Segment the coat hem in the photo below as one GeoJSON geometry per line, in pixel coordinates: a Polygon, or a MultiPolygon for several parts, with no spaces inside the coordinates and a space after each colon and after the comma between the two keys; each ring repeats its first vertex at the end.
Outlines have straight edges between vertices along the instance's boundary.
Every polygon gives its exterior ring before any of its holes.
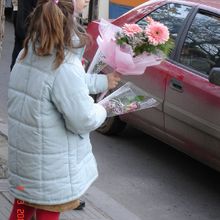
{"type": "Polygon", "coordinates": [[[86,186],[82,191],[75,196],[72,196],[62,200],[58,199],[60,200],[54,200],[50,202],[46,202],[45,200],[36,200],[24,197],[17,195],[11,191],[8,192],[17,199],[30,203],[32,203],[42,205],[57,205],[65,203],[78,199],[84,194],[97,178],[98,176],[97,174],[86,186]]]}

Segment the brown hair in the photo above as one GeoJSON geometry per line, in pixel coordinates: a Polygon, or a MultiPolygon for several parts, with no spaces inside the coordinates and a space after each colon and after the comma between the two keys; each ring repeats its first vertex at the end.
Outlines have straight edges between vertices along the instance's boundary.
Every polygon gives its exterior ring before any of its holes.
{"type": "Polygon", "coordinates": [[[54,69],[58,68],[64,59],[64,49],[71,50],[75,48],[79,48],[85,46],[89,40],[88,36],[82,27],[73,19],[74,7],[72,0],[60,0],[56,5],[55,0],[38,0],[37,6],[31,14],[29,18],[29,26],[26,38],[24,42],[24,51],[21,56],[21,60],[25,58],[28,52],[28,45],[30,40],[33,47],[34,52],[39,56],[46,56],[51,54],[55,50],[56,56],[54,62],[54,69]],[[79,43],[75,46],[72,38],[75,33],[79,39],[79,43]]]}

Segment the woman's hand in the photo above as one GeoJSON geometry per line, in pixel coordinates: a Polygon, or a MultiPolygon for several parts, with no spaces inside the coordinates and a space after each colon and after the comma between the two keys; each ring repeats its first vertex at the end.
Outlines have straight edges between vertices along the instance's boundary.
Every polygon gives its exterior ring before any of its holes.
{"type": "Polygon", "coordinates": [[[114,72],[107,74],[108,82],[108,89],[114,89],[118,84],[120,80],[121,80],[120,75],[119,73],[114,71],[114,72]]]}

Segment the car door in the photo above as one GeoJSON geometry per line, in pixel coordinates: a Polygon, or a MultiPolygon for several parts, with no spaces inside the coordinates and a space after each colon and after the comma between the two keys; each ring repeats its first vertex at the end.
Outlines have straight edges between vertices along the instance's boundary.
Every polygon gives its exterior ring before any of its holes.
{"type": "MultiPolygon", "coordinates": [[[[167,73],[169,69],[173,67],[172,60],[172,52],[169,59],[157,66],[148,67],[144,75],[138,76],[132,76],[122,77],[127,81],[131,81],[138,86],[146,91],[151,96],[157,99],[161,103],[157,107],[132,113],[121,116],[121,118],[131,123],[145,131],[145,132],[158,137],[162,140],[167,142],[166,135],[164,131],[164,118],[163,105],[165,96],[166,84],[167,73]]],[[[179,34],[192,11],[192,7],[185,5],[177,3],[167,3],[167,4],[160,6],[154,10],[150,13],[146,14],[143,18],[137,21],[131,21],[137,23],[143,27],[147,25],[146,17],[149,16],[155,20],[163,23],[168,26],[171,36],[174,41],[178,38],[179,34]]]]}
{"type": "Polygon", "coordinates": [[[176,61],[167,76],[166,90],[164,107],[165,117],[165,127],[168,134],[182,143],[176,147],[204,162],[218,169],[220,168],[220,87],[210,83],[208,79],[210,70],[214,67],[220,67],[220,15],[203,9],[198,9],[190,25],[185,27],[186,32],[182,36],[179,42],[180,49],[176,55],[176,61]]]}

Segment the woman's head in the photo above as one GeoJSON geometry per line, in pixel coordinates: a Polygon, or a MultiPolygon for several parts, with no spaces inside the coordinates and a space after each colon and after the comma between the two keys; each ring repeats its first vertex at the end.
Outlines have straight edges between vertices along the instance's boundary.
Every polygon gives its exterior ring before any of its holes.
{"type": "Polygon", "coordinates": [[[24,46],[25,50],[21,58],[22,60],[27,55],[28,49],[28,43],[31,41],[35,53],[40,56],[45,56],[49,55],[55,51],[56,55],[54,62],[54,67],[57,68],[63,62],[64,58],[64,50],[66,49],[70,50],[74,48],[86,46],[85,45],[89,37],[83,32],[79,31],[78,26],[75,22],[73,18],[74,10],[81,10],[88,0],[38,0],[37,6],[31,14],[29,19],[29,26],[26,39],[25,38],[24,46]],[[79,37],[80,43],[77,45],[73,45],[72,37],[75,33],[79,37]]]}

